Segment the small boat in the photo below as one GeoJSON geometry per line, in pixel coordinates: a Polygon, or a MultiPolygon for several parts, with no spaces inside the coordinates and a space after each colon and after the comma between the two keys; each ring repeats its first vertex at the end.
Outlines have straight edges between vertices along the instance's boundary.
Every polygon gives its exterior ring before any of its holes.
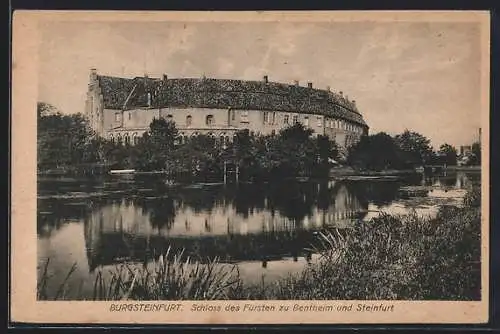
{"type": "Polygon", "coordinates": [[[110,169],[109,174],[134,174],[136,171],[133,169],[123,169],[121,170],[111,170],[110,169]]]}

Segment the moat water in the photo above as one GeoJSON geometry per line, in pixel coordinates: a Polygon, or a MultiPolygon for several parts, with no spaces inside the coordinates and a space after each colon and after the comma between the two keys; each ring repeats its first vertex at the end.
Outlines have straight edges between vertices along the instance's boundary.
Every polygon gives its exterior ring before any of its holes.
{"type": "Polygon", "coordinates": [[[220,262],[237,264],[241,277],[248,284],[277,280],[289,274],[299,272],[309,263],[314,262],[318,256],[309,250],[317,242],[318,232],[330,228],[350,228],[356,224],[364,224],[381,213],[404,214],[414,210],[421,216],[433,216],[443,204],[460,205],[467,189],[471,184],[480,182],[480,173],[457,172],[438,176],[413,175],[401,180],[357,180],[289,181],[282,183],[257,185],[253,184],[225,185],[215,183],[171,186],[160,177],[152,176],[135,177],[111,176],[89,179],[57,178],[38,178],[38,266],[42,269],[49,257],[48,274],[52,277],[47,288],[50,294],[57,290],[75,263],[76,268],[67,283],[66,298],[91,298],[97,269],[109,270],[122,263],[147,264],[170,247],[174,252],[182,249],[190,258],[205,261],[218,258],[220,262]]]}

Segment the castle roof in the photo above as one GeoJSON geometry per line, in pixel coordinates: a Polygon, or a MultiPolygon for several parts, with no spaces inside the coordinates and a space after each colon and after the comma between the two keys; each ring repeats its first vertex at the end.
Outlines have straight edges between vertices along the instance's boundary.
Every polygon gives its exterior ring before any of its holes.
{"type": "Polygon", "coordinates": [[[228,108],[246,110],[262,110],[292,112],[296,112],[321,115],[345,119],[366,126],[365,121],[353,102],[348,100],[343,96],[330,91],[280,83],[261,81],[251,81],[205,78],[188,78],[162,79],[143,77],[137,77],[133,79],[108,76],[97,76],[103,97],[105,109],[131,109],[148,107],[148,93],[152,94],[150,107],[157,108],[175,107],[194,108],[228,108]]]}

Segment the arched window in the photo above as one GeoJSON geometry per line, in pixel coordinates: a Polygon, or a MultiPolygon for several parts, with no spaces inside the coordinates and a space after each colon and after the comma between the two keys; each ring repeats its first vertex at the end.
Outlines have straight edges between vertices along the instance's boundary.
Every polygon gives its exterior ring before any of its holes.
{"type": "Polygon", "coordinates": [[[210,125],[209,126],[214,124],[214,116],[212,115],[207,115],[206,118],[206,125],[210,125]]]}
{"type": "Polygon", "coordinates": [[[122,144],[122,139],[121,134],[117,134],[117,142],[118,144],[122,144]]]}
{"type": "Polygon", "coordinates": [[[305,126],[309,126],[309,118],[310,117],[306,116],[304,118],[304,124],[305,126]]]}
{"type": "Polygon", "coordinates": [[[114,138],[113,134],[110,134],[110,138],[109,136],[110,141],[114,143],[114,138]]]}
{"type": "Polygon", "coordinates": [[[187,116],[186,117],[186,126],[190,126],[192,123],[192,117],[193,116],[189,115],[187,116]]]}
{"type": "Polygon", "coordinates": [[[224,146],[226,145],[226,140],[225,140],[226,138],[223,132],[220,136],[220,143],[223,147],[224,146]]]}
{"type": "Polygon", "coordinates": [[[128,133],[126,133],[124,138],[125,144],[128,144],[126,145],[130,144],[130,138],[128,133]]]}
{"type": "Polygon", "coordinates": [[[172,122],[173,120],[173,116],[170,114],[166,116],[166,120],[172,122]]]}
{"type": "Polygon", "coordinates": [[[133,144],[136,145],[137,145],[139,140],[138,135],[139,134],[135,133],[133,135],[133,144]]]}

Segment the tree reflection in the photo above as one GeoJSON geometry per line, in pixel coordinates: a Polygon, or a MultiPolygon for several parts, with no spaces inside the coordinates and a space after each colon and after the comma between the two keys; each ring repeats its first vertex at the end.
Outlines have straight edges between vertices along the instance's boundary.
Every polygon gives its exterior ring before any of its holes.
{"type": "Polygon", "coordinates": [[[166,198],[157,198],[150,200],[144,202],[145,207],[145,211],[150,214],[150,223],[152,227],[158,230],[166,229],[168,231],[171,229],[175,221],[176,211],[176,204],[174,199],[168,197],[166,198]]]}

